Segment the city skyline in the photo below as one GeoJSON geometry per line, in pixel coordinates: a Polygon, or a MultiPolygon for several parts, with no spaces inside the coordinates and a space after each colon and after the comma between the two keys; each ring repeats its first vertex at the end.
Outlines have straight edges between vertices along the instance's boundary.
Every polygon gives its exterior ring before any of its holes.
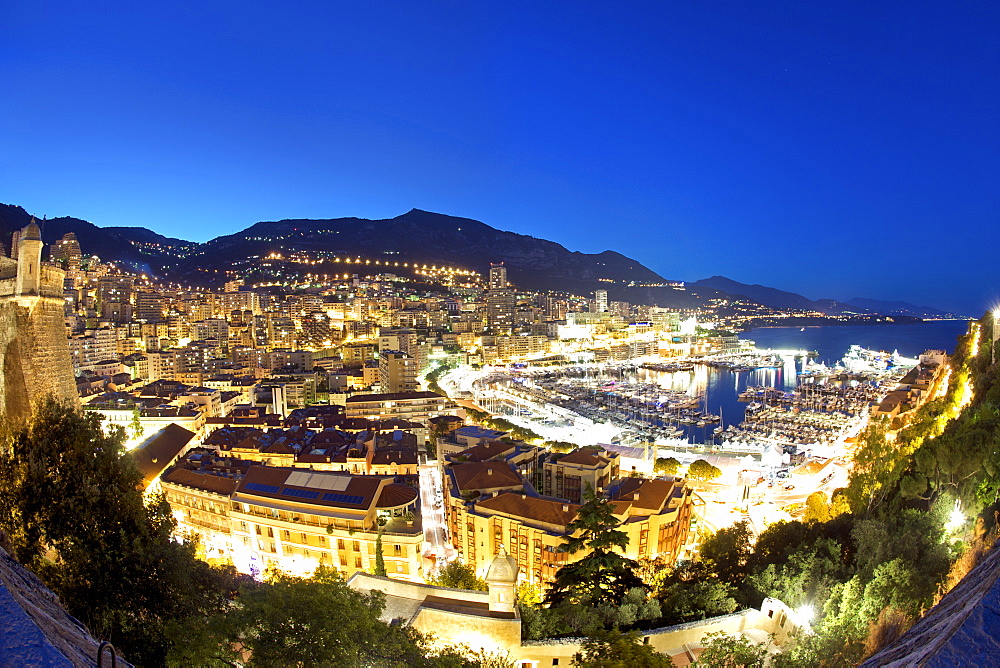
{"type": "Polygon", "coordinates": [[[751,7],[729,3],[695,8],[641,5],[624,10],[582,4],[571,15],[554,7],[398,5],[376,9],[309,6],[293,11],[221,4],[190,12],[166,8],[41,8],[16,1],[2,10],[12,36],[0,50],[8,101],[2,105],[2,198],[40,215],[80,217],[102,226],[137,225],[196,242],[281,217],[391,217],[414,207],[473,218],[501,229],[547,238],[584,253],[614,248],[669,278],[687,280],[718,274],[818,297],[900,299],[975,314],[999,298],[985,273],[996,238],[995,162],[996,54],[989,41],[999,23],[996,7],[958,7],[944,13],[872,6],[825,9],[787,5],[751,7]],[[904,266],[932,254],[933,270],[915,275],[904,266]]]}

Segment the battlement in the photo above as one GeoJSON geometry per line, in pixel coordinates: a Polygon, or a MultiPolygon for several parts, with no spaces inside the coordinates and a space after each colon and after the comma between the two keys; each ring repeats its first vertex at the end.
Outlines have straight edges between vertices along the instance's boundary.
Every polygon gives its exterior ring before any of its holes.
{"type": "Polygon", "coordinates": [[[55,297],[61,300],[64,298],[64,284],[66,272],[62,269],[53,265],[45,264],[41,267],[42,272],[39,287],[39,296],[55,297]]]}

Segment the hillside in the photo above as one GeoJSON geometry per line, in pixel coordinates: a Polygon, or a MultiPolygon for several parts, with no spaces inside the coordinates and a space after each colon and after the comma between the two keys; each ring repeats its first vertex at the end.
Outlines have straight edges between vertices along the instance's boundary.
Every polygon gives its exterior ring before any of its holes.
{"type": "MultiPolygon", "coordinates": [[[[588,296],[598,289],[607,290],[609,300],[676,308],[696,308],[715,298],[738,296],[777,309],[800,309],[832,315],[879,313],[920,317],[943,317],[942,311],[910,304],[857,298],[848,303],[827,299],[811,300],[801,295],[759,285],[747,285],[718,275],[682,286],[678,281],[663,277],[637,261],[612,250],[594,254],[572,251],[555,242],[497,229],[476,220],[414,209],[394,218],[373,220],[353,217],[329,219],[290,219],[256,223],[237,233],[216,238],[202,244],[166,237],[143,227],[99,227],[82,219],[63,217],[39,221],[45,243],[52,244],[68,231],[76,234],[85,255],[95,254],[159,277],[195,285],[219,288],[228,276],[240,276],[250,283],[265,283],[306,273],[340,273],[349,267],[329,261],[329,257],[360,258],[374,264],[392,261],[394,274],[416,276],[403,264],[442,265],[474,270],[485,275],[491,263],[504,263],[513,286],[529,291],[553,291],[588,296]],[[320,261],[308,269],[288,257],[298,253],[320,261]],[[265,264],[261,259],[281,255],[265,264]]],[[[17,205],[0,204],[0,241],[9,247],[12,232],[28,224],[32,215],[17,205]]]]}
{"type": "Polygon", "coordinates": [[[693,282],[689,286],[715,289],[730,295],[740,295],[758,303],[776,309],[796,309],[821,312],[826,315],[870,314],[878,312],[830,299],[812,300],[801,295],[756,284],[751,285],[738,282],[723,276],[714,276],[693,282]]]}
{"type": "Polygon", "coordinates": [[[250,257],[264,257],[271,253],[322,252],[356,257],[455,266],[488,273],[490,263],[501,262],[507,266],[509,279],[516,287],[540,291],[552,290],[587,295],[598,289],[606,289],[611,300],[678,306],[698,306],[702,300],[687,291],[667,286],[667,280],[638,262],[613,251],[589,254],[569,250],[555,242],[496,229],[478,221],[414,209],[395,218],[376,220],[349,218],[313,220],[296,219],[258,223],[238,233],[214,239],[199,247],[189,260],[178,265],[178,270],[192,275],[210,262],[212,267],[231,266],[250,257]]]}
{"type": "MultiPolygon", "coordinates": [[[[38,220],[44,243],[52,244],[69,232],[75,233],[85,255],[97,255],[103,259],[120,261],[140,270],[158,272],[173,264],[179,255],[196,245],[183,240],[169,238],[142,227],[112,227],[102,228],[83,220],[70,217],[59,217],[46,220],[38,220]]],[[[0,238],[5,248],[9,249],[12,233],[28,224],[33,216],[22,208],[14,205],[0,204],[0,238]]]]}

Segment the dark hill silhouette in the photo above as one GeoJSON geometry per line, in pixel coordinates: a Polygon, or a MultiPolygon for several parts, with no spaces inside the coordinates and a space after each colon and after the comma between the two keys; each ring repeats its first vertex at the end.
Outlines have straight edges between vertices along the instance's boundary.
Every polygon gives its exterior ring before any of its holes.
{"type": "Polygon", "coordinates": [[[323,250],[357,256],[463,267],[485,273],[493,261],[507,265],[509,278],[515,286],[529,290],[551,290],[587,295],[598,289],[606,289],[611,300],[678,306],[698,306],[702,299],[688,291],[665,286],[668,281],[637,261],[613,251],[591,254],[570,251],[558,243],[510,232],[501,231],[475,220],[414,209],[392,219],[371,220],[357,218],[317,219],[289,219],[273,222],[260,222],[238,233],[213,239],[202,246],[191,260],[191,266],[202,265],[205,261],[230,263],[253,256],[264,256],[272,252],[323,250]]]}
{"type": "MultiPolygon", "coordinates": [[[[102,228],[83,220],[70,217],[59,217],[45,220],[36,219],[40,227],[44,244],[52,244],[70,231],[77,236],[85,255],[98,255],[101,259],[121,261],[140,268],[151,267],[155,272],[175,260],[176,250],[195,245],[190,242],[166,237],[142,227],[110,227],[102,228]],[[167,249],[176,249],[173,254],[167,249]]],[[[12,233],[28,224],[33,216],[19,206],[0,204],[0,239],[9,252],[12,233]]]]}
{"type": "MultiPolygon", "coordinates": [[[[710,298],[740,296],[772,308],[813,310],[832,315],[875,312],[923,317],[941,317],[941,311],[899,302],[885,302],[855,298],[850,303],[814,299],[764,286],[743,284],[718,275],[681,287],[631,258],[611,250],[593,254],[571,251],[555,242],[493,228],[479,221],[416,209],[387,219],[340,218],[330,219],[289,219],[255,224],[235,234],[218,237],[202,244],[166,237],[143,227],[100,227],[78,218],[62,217],[39,221],[44,243],[52,244],[68,231],[76,234],[85,255],[94,254],[173,281],[219,288],[230,270],[252,278],[258,259],[273,253],[311,252],[413,263],[456,266],[487,274],[491,263],[504,262],[513,286],[529,291],[553,291],[588,296],[598,289],[606,289],[610,300],[677,308],[705,306],[710,298]]],[[[32,216],[20,206],[0,204],[0,240],[9,248],[11,233],[27,224],[32,216]]],[[[411,270],[393,267],[392,272],[406,276],[411,270]]]]}

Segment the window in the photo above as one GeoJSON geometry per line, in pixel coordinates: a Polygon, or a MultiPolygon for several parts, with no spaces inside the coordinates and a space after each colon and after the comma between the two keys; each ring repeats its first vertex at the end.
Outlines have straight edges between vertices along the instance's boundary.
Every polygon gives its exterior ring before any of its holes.
{"type": "Polygon", "coordinates": [[[394,555],[397,556],[402,556],[403,552],[402,550],[402,546],[398,544],[394,544],[394,555]]]}
{"type": "Polygon", "coordinates": [[[360,545],[359,541],[353,541],[353,545],[352,547],[353,551],[358,552],[360,552],[360,545]]]}
{"type": "Polygon", "coordinates": [[[338,549],[341,550],[345,550],[345,541],[342,539],[338,539],[337,544],[338,542],[338,549]]]}
{"type": "Polygon", "coordinates": [[[362,568],[362,561],[360,556],[356,556],[358,557],[355,557],[355,568],[359,569],[362,568]]]}

